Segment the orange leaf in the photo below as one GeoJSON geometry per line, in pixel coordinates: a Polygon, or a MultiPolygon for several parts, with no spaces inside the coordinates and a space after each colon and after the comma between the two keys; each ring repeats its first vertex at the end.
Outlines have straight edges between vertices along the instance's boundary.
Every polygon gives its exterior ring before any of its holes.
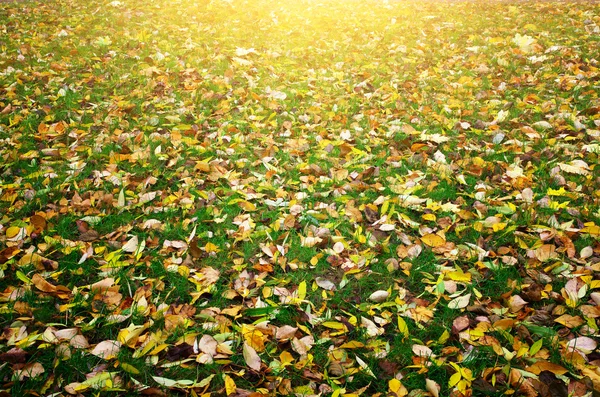
{"type": "Polygon", "coordinates": [[[50,293],[56,292],[57,288],[57,287],[53,285],[46,281],[43,277],[36,273],[37,274],[34,274],[32,278],[32,282],[39,290],[43,292],[50,293]]]}
{"type": "Polygon", "coordinates": [[[546,361],[538,361],[532,365],[527,368],[527,371],[531,372],[538,375],[543,371],[549,371],[557,375],[562,375],[568,372],[568,370],[558,364],[554,364],[546,361]]]}
{"type": "Polygon", "coordinates": [[[549,244],[545,244],[538,248],[534,251],[535,257],[542,262],[544,262],[557,257],[556,251],[556,247],[553,245],[549,244]]]}
{"type": "Polygon", "coordinates": [[[568,314],[565,314],[555,319],[554,321],[565,326],[569,328],[574,328],[584,324],[584,320],[580,318],[582,317],[577,316],[573,316],[568,314]]]}

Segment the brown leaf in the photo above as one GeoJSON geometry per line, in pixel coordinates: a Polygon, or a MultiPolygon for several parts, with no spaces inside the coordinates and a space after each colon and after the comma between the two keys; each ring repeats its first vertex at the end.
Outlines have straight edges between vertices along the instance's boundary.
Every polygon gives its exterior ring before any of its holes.
{"type": "Polygon", "coordinates": [[[343,367],[339,361],[332,361],[329,366],[328,369],[328,373],[334,376],[335,377],[339,377],[343,376],[346,372],[345,368],[343,367]]]}
{"type": "Polygon", "coordinates": [[[167,351],[166,355],[166,359],[171,362],[176,361],[182,360],[194,354],[194,349],[192,345],[185,343],[181,343],[181,344],[170,347],[167,351]]]}
{"type": "Polygon", "coordinates": [[[469,327],[470,322],[468,316],[465,315],[463,316],[458,317],[453,321],[452,332],[456,334],[461,331],[469,327]]]}
{"type": "Polygon", "coordinates": [[[42,277],[38,273],[34,274],[32,278],[32,282],[40,291],[48,293],[52,293],[56,292],[57,288],[56,286],[51,284],[42,277]]]}
{"type": "Polygon", "coordinates": [[[574,244],[570,238],[566,236],[560,236],[559,239],[560,243],[564,246],[560,250],[564,250],[569,258],[574,258],[576,254],[576,249],[574,244]]]}
{"type": "Polygon", "coordinates": [[[364,209],[365,217],[369,223],[373,223],[379,220],[379,215],[378,210],[376,206],[372,204],[367,204],[364,209]]]}
{"type": "Polygon", "coordinates": [[[548,391],[547,397],[568,397],[568,389],[564,382],[556,377],[555,372],[551,371],[542,371],[539,375],[540,382],[546,386],[548,391]]]}
{"type": "Polygon", "coordinates": [[[99,237],[100,237],[98,232],[92,229],[89,229],[84,232],[80,233],[79,240],[80,241],[87,242],[91,242],[99,239],[99,237]]]}
{"type": "Polygon", "coordinates": [[[26,362],[29,354],[23,349],[16,347],[14,347],[4,353],[0,354],[0,361],[5,362],[12,363],[10,364],[24,363],[26,362]]]}
{"type": "Polygon", "coordinates": [[[397,363],[390,361],[386,359],[383,359],[378,361],[378,363],[379,367],[383,370],[385,374],[391,377],[395,376],[399,369],[399,365],[397,363]]]}
{"type": "Polygon", "coordinates": [[[533,302],[537,302],[541,300],[542,300],[542,295],[543,287],[539,284],[535,283],[523,289],[521,293],[527,301],[533,302]]]}
{"type": "Polygon", "coordinates": [[[204,256],[204,251],[201,250],[198,245],[198,239],[199,238],[195,237],[190,241],[188,248],[190,255],[194,258],[200,258],[204,256]]]}
{"type": "Polygon", "coordinates": [[[89,229],[90,228],[88,223],[84,221],[80,220],[76,220],[76,225],[79,232],[80,233],[84,233],[88,231],[89,229]]]}
{"type": "Polygon", "coordinates": [[[529,303],[520,297],[520,295],[513,295],[515,296],[511,296],[508,300],[508,304],[510,308],[511,312],[515,313],[519,311],[529,303]]]}
{"type": "Polygon", "coordinates": [[[203,337],[198,341],[198,347],[202,352],[207,354],[211,356],[211,357],[216,355],[217,353],[218,342],[210,335],[205,335],[201,336],[203,337]]]}
{"type": "Polygon", "coordinates": [[[106,291],[111,287],[114,285],[115,279],[113,278],[106,278],[102,280],[95,283],[90,286],[90,290],[95,293],[105,292],[106,291]]]}
{"type": "Polygon", "coordinates": [[[138,248],[139,244],[139,242],[138,237],[134,235],[123,245],[121,249],[125,252],[132,253],[136,252],[138,248]]]}
{"type": "Polygon", "coordinates": [[[3,264],[12,258],[16,255],[22,251],[17,247],[15,246],[12,247],[7,247],[0,251],[0,264],[3,264]]]}
{"type": "Polygon", "coordinates": [[[588,354],[595,350],[597,346],[597,342],[593,339],[585,336],[581,336],[575,338],[568,341],[567,346],[567,351],[572,351],[576,350],[581,352],[585,354],[588,354]]]}
{"type": "Polygon", "coordinates": [[[426,389],[430,392],[433,397],[439,397],[439,393],[441,389],[440,385],[433,380],[429,379],[426,379],[426,389]]]}
{"type": "Polygon", "coordinates": [[[40,233],[46,228],[47,223],[45,218],[39,215],[34,215],[30,217],[30,221],[31,223],[34,227],[35,232],[39,234],[40,233]]]}
{"type": "Polygon", "coordinates": [[[40,363],[36,362],[27,365],[21,369],[15,372],[15,377],[16,375],[21,382],[25,378],[35,378],[46,371],[40,363]]]}
{"type": "Polygon", "coordinates": [[[144,389],[140,391],[140,395],[152,397],[166,397],[170,395],[161,390],[161,389],[153,387],[149,387],[144,389]]]}

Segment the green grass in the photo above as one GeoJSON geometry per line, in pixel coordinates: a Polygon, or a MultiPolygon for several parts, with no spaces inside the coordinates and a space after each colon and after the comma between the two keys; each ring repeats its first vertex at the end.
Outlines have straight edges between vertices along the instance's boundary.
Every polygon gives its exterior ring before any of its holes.
{"type": "Polygon", "coordinates": [[[600,175],[594,146],[598,128],[597,4],[583,2],[547,3],[462,2],[288,1],[195,2],[156,0],[145,5],[128,0],[91,4],[60,0],[41,3],[28,0],[0,4],[0,134],[0,355],[18,347],[27,353],[26,362],[0,363],[0,394],[66,394],[65,386],[108,371],[117,375],[122,383],[81,390],[84,395],[135,395],[146,387],[159,387],[167,394],[232,395],[232,380],[241,395],[388,395],[394,377],[415,397],[426,389],[428,378],[440,385],[439,395],[519,395],[518,385],[508,385],[500,374],[492,389],[482,381],[451,387],[452,362],[471,371],[475,379],[512,368],[536,379],[530,365],[547,360],[566,369],[559,379],[567,385],[589,375],[589,364],[566,358],[566,341],[587,335],[595,320],[581,305],[594,305],[600,199],[596,183],[600,175]],[[173,351],[210,333],[222,344],[213,364],[197,363],[198,352],[189,352],[190,362],[170,362],[173,351]],[[53,330],[74,329],[91,344],[59,361],[56,342],[45,340],[53,330]],[[109,360],[91,354],[99,342],[123,338],[139,324],[146,329],[109,360]],[[256,326],[263,338],[256,345],[262,370],[251,369],[241,329],[256,326]],[[506,308],[514,294],[524,297],[532,281],[546,289],[542,299],[513,312],[506,308]],[[508,358],[489,347],[488,335],[510,352],[543,339],[539,354],[508,358]],[[565,286],[572,278],[589,288],[579,305],[567,306],[565,286]],[[572,243],[576,253],[541,261],[537,249],[545,244],[561,250],[572,243]],[[422,367],[414,352],[415,345],[428,346],[436,357],[422,367]],[[568,330],[554,321],[563,312],[584,321],[568,330]],[[549,326],[540,329],[530,318],[550,306],[549,326]],[[17,376],[23,364],[45,368],[37,377],[17,376]],[[77,226],[84,219],[99,237],[87,242],[77,226]],[[453,324],[462,315],[471,320],[466,329],[453,333],[453,324]],[[464,307],[451,309],[448,302],[471,293],[464,307]],[[286,327],[298,327],[290,340],[276,337],[286,327]],[[368,298],[375,292],[390,291],[384,302],[374,302],[368,298]],[[153,376],[179,382],[172,387],[161,386],[153,376]],[[138,249],[122,250],[134,235],[138,238],[138,249]],[[332,375],[334,361],[341,360],[342,374],[332,375]],[[586,246],[594,250],[588,259],[579,255],[586,246]],[[292,358],[285,368],[277,367],[282,357],[292,358]],[[502,327],[482,330],[486,321],[502,327]],[[216,374],[207,385],[192,385],[216,374]],[[525,203],[528,188],[534,200],[525,203]]]}

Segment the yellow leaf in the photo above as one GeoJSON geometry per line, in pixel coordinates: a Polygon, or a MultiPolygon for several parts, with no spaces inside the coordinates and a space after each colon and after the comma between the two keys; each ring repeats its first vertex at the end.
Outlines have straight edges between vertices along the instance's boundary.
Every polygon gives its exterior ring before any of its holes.
{"type": "Polygon", "coordinates": [[[450,377],[449,382],[449,387],[453,387],[458,384],[461,379],[461,376],[460,372],[456,372],[450,377]]]}
{"type": "Polygon", "coordinates": [[[491,225],[494,232],[500,231],[504,229],[507,225],[507,223],[501,222],[491,225]]]}
{"type": "Polygon", "coordinates": [[[259,352],[264,351],[265,347],[264,345],[265,337],[261,331],[250,325],[243,324],[241,332],[246,342],[255,350],[259,352]]]}
{"type": "Polygon", "coordinates": [[[444,331],[440,337],[439,337],[437,342],[440,344],[443,344],[449,339],[450,335],[448,331],[446,330],[444,330],[444,331]]]}
{"type": "Polygon", "coordinates": [[[219,250],[218,246],[208,241],[204,248],[207,253],[214,253],[219,252],[219,250]]]}
{"type": "Polygon", "coordinates": [[[300,300],[304,300],[306,296],[307,289],[307,285],[305,281],[302,281],[302,282],[299,284],[297,292],[299,301],[300,300]]]}
{"type": "Polygon", "coordinates": [[[348,170],[346,169],[332,169],[331,172],[332,178],[336,181],[342,181],[348,178],[348,170]]]}
{"type": "Polygon", "coordinates": [[[237,387],[233,379],[227,375],[226,374],[224,379],[225,383],[226,395],[228,396],[236,392],[237,387]]]}
{"type": "Polygon", "coordinates": [[[436,234],[430,233],[421,237],[421,241],[425,244],[431,247],[438,247],[444,245],[447,241],[442,237],[436,234]]]}
{"type": "Polygon", "coordinates": [[[8,239],[12,239],[21,234],[22,234],[24,238],[24,232],[22,232],[22,228],[15,226],[11,226],[13,227],[9,227],[6,231],[6,236],[8,239]]]}
{"type": "Polygon", "coordinates": [[[121,363],[120,366],[127,372],[135,375],[140,374],[140,371],[134,366],[130,364],[126,363],[121,363]]]}
{"type": "Polygon", "coordinates": [[[458,383],[456,387],[460,392],[464,394],[469,386],[470,386],[470,382],[464,379],[461,379],[458,383]]]}
{"type": "Polygon", "coordinates": [[[471,280],[471,273],[466,273],[461,270],[462,269],[457,269],[456,271],[452,271],[446,274],[452,280],[462,282],[470,282],[471,280]]]}
{"type": "Polygon", "coordinates": [[[407,395],[408,391],[402,384],[398,379],[394,378],[388,382],[388,384],[390,392],[395,394],[398,397],[402,397],[407,395]]]}
{"type": "Polygon", "coordinates": [[[547,194],[550,196],[561,196],[570,197],[570,193],[565,190],[564,187],[560,187],[562,188],[556,190],[551,188],[550,187],[547,191],[547,194]]]}
{"type": "Polygon", "coordinates": [[[238,205],[245,211],[251,212],[256,210],[256,206],[252,203],[248,201],[243,200],[238,203],[238,205]]]}
{"type": "Polygon", "coordinates": [[[344,349],[353,349],[360,348],[364,347],[364,344],[360,342],[356,341],[349,341],[339,346],[339,348],[344,349]]]}
{"type": "Polygon", "coordinates": [[[596,236],[600,236],[600,226],[594,225],[590,225],[585,227],[580,230],[581,233],[585,233],[596,236]]]}
{"type": "Polygon", "coordinates": [[[294,361],[292,354],[287,351],[283,351],[280,355],[280,360],[283,366],[290,364],[294,361]]]}
{"type": "Polygon", "coordinates": [[[342,323],[334,321],[326,321],[320,324],[325,327],[342,331],[346,331],[347,330],[345,325],[342,323]]]}
{"type": "Polygon", "coordinates": [[[198,161],[197,163],[196,161],[195,169],[196,171],[205,172],[209,172],[210,170],[210,165],[208,162],[204,161],[198,161]]]}
{"type": "Polygon", "coordinates": [[[381,211],[380,211],[382,215],[386,214],[386,213],[389,208],[390,203],[389,200],[386,200],[382,205],[381,211]]]}
{"type": "Polygon", "coordinates": [[[409,332],[408,327],[404,319],[400,316],[398,316],[398,328],[400,332],[404,337],[408,337],[409,336],[409,332]]]}
{"type": "Polygon", "coordinates": [[[433,221],[435,222],[437,218],[436,218],[435,214],[431,213],[426,214],[422,215],[422,219],[429,221],[433,221]]]}

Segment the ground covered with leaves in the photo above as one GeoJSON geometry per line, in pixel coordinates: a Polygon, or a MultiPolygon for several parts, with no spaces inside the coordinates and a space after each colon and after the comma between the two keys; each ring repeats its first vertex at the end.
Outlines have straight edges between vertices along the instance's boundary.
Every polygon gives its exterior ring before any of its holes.
{"type": "Polygon", "coordinates": [[[600,389],[598,337],[600,312],[600,6],[593,2],[316,1],[122,0],[93,2],[52,0],[0,2],[0,395],[86,395],[311,396],[597,396],[600,389]]]}

